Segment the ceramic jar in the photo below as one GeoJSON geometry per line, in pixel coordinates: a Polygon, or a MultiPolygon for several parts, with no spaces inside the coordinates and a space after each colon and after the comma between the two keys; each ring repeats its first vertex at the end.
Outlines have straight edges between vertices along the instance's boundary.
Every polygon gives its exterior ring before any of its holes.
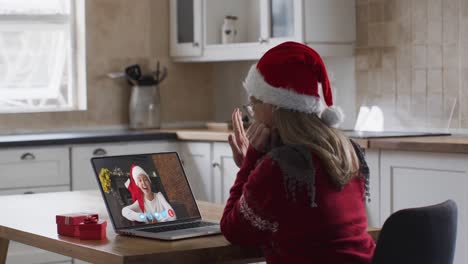
{"type": "Polygon", "coordinates": [[[222,44],[226,44],[233,43],[236,41],[237,31],[237,24],[236,26],[237,17],[235,16],[225,16],[223,25],[222,26],[222,44]]]}

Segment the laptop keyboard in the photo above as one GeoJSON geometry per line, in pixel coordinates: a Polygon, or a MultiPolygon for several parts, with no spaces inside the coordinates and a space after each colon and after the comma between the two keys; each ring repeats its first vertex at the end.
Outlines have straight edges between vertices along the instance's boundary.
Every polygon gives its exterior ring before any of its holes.
{"type": "Polygon", "coordinates": [[[181,223],[182,224],[164,226],[149,228],[142,230],[148,232],[157,233],[169,231],[186,229],[191,228],[203,227],[208,226],[217,225],[216,223],[206,222],[201,222],[181,223]]]}

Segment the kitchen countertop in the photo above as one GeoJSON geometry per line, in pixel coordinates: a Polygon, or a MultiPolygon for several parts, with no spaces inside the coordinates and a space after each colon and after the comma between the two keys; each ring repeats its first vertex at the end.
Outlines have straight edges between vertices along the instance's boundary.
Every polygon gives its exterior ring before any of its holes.
{"type": "Polygon", "coordinates": [[[201,129],[169,129],[171,130],[164,129],[160,131],[171,133],[175,133],[177,135],[177,139],[181,140],[194,141],[216,141],[227,142],[229,133],[230,135],[234,131],[222,130],[212,130],[200,128],[201,129]]]}
{"type": "Polygon", "coordinates": [[[401,150],[406,151],[438,152],[449,153],[461,153],[468,154],[468,135],[452,135],[450,136],[419,137],[395,138],[391,138],[373,139],[369,140],[369,148],[374,149],[401,150]]]}
{"type": "MultiPolygon", "coordinates": [[[[228,135],[233,133],[233,131],[223,130],[219,130],[197,129],[180,129],[176,130],[161,130],[167,132],[176,132],[178,140],[199,141],[216,141],[227,142],[228,135]]],[[[368,139],[356,138],[354,140],[363,148],[368,148],[368,139]]]]}
{"type": "Polygon", "coordinates": [[[165,132],[158,130],[141,131],[131,130],[112,130],[110,131],[100,131],[78,132],[48,133],[15,134],[0,135],[0,148],[15,147],[25,147],[49,145],[83,144],[90,143],[123,142],[132,141],[157,140],[177,140],[177,134],[173,132],[165,132]]]}
{"type": "MultiPolygon", "coordinates": [[[[17,147],[26,147],[46,145],[57,145],[118,142],[153,140],[172,140],[195,141],[227,142],[228,135],[233,131],[223,130],[210,130],[201,128],[199,129],[178,129],[144,130],[140,131],[132,130],[118,130],[60,133],[44,133],[28,134],[6,135],[0,135],[0,148],[17,147]]],[[[354,139],[364,148],[411,151],[436,152],[449,153],[464,153],[468,154],[468,135],[453,135],[449,136],[400,137],[392,138],[372,138],[368,139],[358,138],[354,139]]]]}

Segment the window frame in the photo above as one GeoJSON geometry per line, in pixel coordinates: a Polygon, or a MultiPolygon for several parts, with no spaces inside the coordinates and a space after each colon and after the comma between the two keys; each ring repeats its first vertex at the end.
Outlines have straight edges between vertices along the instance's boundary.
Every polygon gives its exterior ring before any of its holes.
{"type": "MultiPolygon", "coordinates": [[[[0,24],[0,28],[4,27],[8,27],[8,22],[10,21],[15,24],[15,29],[22,26],[28,29],[34,28],[36,22],[38,28],[43,29],[48,27],[52,28],[56,27],[62,29],[65,27],[65,33],[69,33],[69,42],[66,46],[67,51],[65,57],[66,62],[65,66],[69,71],[67,75],[68,103],[63,105],[38,106],[0,107],[0,114],[7,113],[26,113],[49,112],[83,111],[87,109],[86,87],[86,49],[85,45],[86,41],[85,30],[85,0],[70,0],[70,15],[63,15],[59,14],[51,15],[39,15],[5,14],[1,15],[1,20],[7,23],[0,24]]],[[[45,100],[48,94],[50,95],[51,90],[34,91],[34,87],[20,91],[14,96],[9,96],[12,101],[14,97],[19,98],[21,94],[30,93],[34,93],[38,95],[43,95],[45,100]]],[[[21,100],[33,100],[26,97],[21,100]]]]}

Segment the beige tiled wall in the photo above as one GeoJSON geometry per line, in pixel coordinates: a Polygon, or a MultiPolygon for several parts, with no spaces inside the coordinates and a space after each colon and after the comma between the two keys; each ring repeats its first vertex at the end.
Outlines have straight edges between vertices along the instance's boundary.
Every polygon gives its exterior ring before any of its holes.
{"type": "Polygon", "coordinates": [[[86,10],[87,48],[87,80],[88,110],[79,112],[37,113],[29,114],[0,114],[0,133],[33,130],[54,130],[89,127],[101,127],[124,126],[128,125],[128,105],[130,89],[124,81],[117,81],[106,78],[105,74],[111,71],[122,70],[127,64],[138,63],[155,68],[156,60],[160,60],[162,64],[168,67],[169,77],[163,84],[161,88],[162,121],[166,123],[171,122],[208,120],[213,118],[212,109],[211,65],[199,63],[185,64],[177,64],[172,62],[169,56],[169,0],[164,0],[92,0],[87,2],[86,10]]]}
{"type": "Polygon", "coordinates": [[[468,32],[468,0],[357,0],[357,44],[356,55],[357,87],[357,105],[378,105],[382,107],[386,120],[386,128],[446,128],[455,101],[456,102],[450,127],[455,128],[468,128],[468,106],[466,101],[468,97],[468,32]]]}

